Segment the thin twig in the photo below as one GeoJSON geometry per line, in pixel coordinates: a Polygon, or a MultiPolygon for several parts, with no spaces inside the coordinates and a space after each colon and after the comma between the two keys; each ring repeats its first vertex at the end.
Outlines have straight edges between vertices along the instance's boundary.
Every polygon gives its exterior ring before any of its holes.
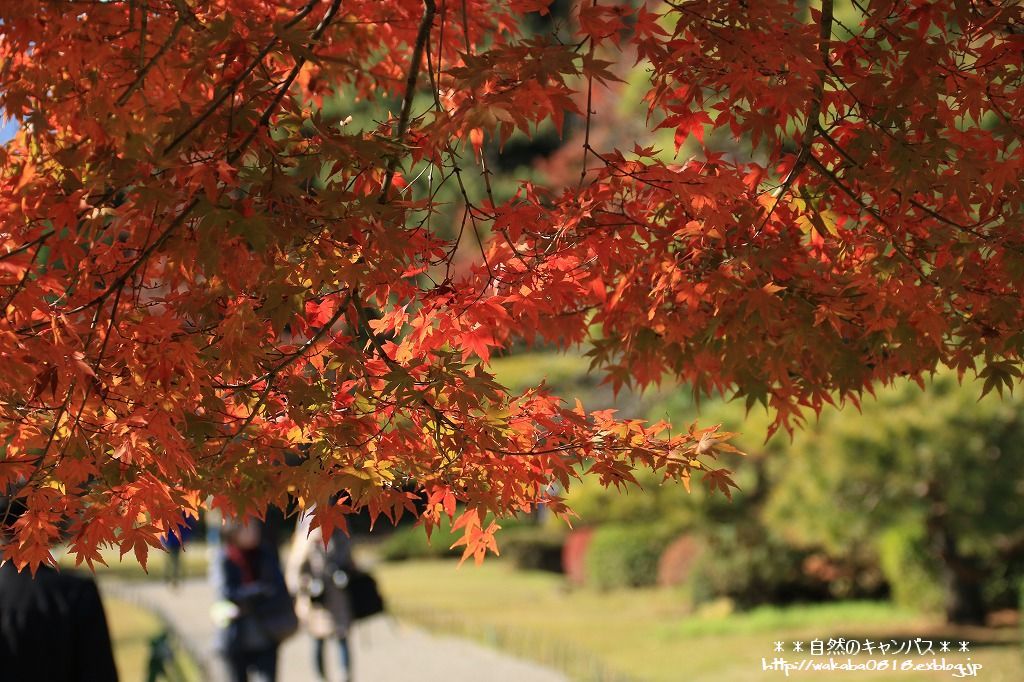
{"type": "Polygon", "coordinates": [[[796,162],[776,194],[775,201],[755,233],[755,237],[762,231],[778,206],[801,174],[811,157],[811,151],[823,105],[825,79],[830,66],[829,54],[830,50],[833,18],[833,0],[822,0],[819,40],[819,52],[820,64],[816,71],[816,81],[801,140],[801,146],[796,162]]]}
{"type": "Polygon", "coordinates": [[[143,83],[145,78],[148,73],[167,50],[171,47],[186,22],[185,17],[179,17],[165,41],[149,61],[139,69],[137,76],[116,101],[116,106],[122,106],[127,102],[129,98],[143,83]]]}
{"type": "MultiPolygon", "coordinates": [[[[414,95],[424,51],[429,36],[436,10],[435,0],[424,0],[424,12],[420,22],[407,77],[403,104],[394,134],[394,139],[400,144],[408,128],[414,95]]],[[[388,162],[387,169],[382,185],[379,203],[385,204],[398,166],[398,155],[392,155],[388,162]]]]}
{"type": "MultiPolygon", "coordinates": [[[[246,68],[208,105],[207,109],[165,147],[162,154],[167,155],[175,149],[208,119],[223,103],[228,97],[233,95],[241,84],[274,48],[280,40],[279,34],[268,41],[246,68]]],[[[295,25],[309,14],[320,0],[310,0],[299,12],[299,13],[283,26],[285,30],[295,25]]]]}
{"type": "MultiPolygon", "coordinates": [[[[269,124],[270,119],[285,95],[307,61],[307,56],[299,57],[291,71],[279,88],[274,98],[264,111],[258,122],[239,146],[227,156],[228,163],[233,163],[241,156],[260,130],[269,124]]],[[[314,31],[306,49],[311,52],[315,43],[319,40],[332,21],[340,6],[342,0],[334,0],[314,31]]]]}

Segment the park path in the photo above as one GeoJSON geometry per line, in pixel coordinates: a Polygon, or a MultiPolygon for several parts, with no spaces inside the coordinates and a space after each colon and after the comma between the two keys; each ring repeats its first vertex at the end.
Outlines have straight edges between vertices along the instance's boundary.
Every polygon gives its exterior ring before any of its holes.
{"type": "MultiPolygon", "coordinates": [[[[470,641],[457,638],[432,635],[383,615],[357,624],[352,635],[354,682],[568,682],[564,675],[535,663],[514,658],[470,641]]],[[[215,629],[209,614],[214,595],[210,585],[202,579],[185,580],[176,590],[156,581],[121,582],[108,581],[100,585],[107,595],[130,600],[160,612],[185,641],[189,649],[200,658],[211,676],[210,682],[221,682],[213,648],[215,629]]],[[[279,660],[279,682],[313,682],[317,680],[312,661],[312,641],[303,632],[283,644],[279,660]]],[[[329,663],[337,664],[334,656],[328,656],[329,663]]],[[[327,651],[333,655],[337,651],[332,647],[327,651]]]]}

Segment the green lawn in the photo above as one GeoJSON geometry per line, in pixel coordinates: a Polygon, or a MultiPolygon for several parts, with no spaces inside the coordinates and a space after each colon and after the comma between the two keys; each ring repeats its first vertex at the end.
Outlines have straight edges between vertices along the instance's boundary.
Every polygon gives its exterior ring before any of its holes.
{"type": "MultiPolygon", "coordinates": [[[[981,645],[969,654],[947,654],[947,661],[982,663],[979,678],[991,682],[1018,682],[1024,678],[1024,661],[1017,627],[947,629],[933,618],[903,611],[884,603],[838,603],[780,609],[765,608],[738,615],[712,607],[699,614],[690,613],[680,593],[657,589],[599,593],[587,590],[569,591],[558,575],[518,572],[500,561],[488,561],[480,568],[468,564],[457,570],[452,561],[419,561],[378,565],[376,572],[391,609],[398,615],[434,628],[472,636],[569,671],[574,679],[718,682],[784,679],[782,673],[761,672],[761,658],[773,659],[773,641],[803,641],[840,636],[878,641],[916,637],[970,641],[981,645]]],[[[844,679],[916,681],[950,679],[950,672],[875,674],[835,672],[844,679]]],[[[813,673],[795,673],[790,676],[816,679],[813,673]]]]}
{"type": "MultiPolygon", "coordinates": [[[[133,553],[129,553],[121,557],[116,547],[105,547],[100,552],[107,565],[95,564],[96,575],[105,577],[129,580],[144,579],[164,579],[167,570],[168,554],[161,550],[153,549],[149,550],[146,570],[140,566],[133,553]]],[[[183,577],[206,577],[208,564],[207,545],[201,542],[188,543],[181,555],[181,561],[183,569],[183,577]]],[[[54,556],[60,566],[85,571],[89,570],[84,563],[75,568],[75,558],[66,553],[66,546],[54,549],[54,556]]]]}
{"type": "Polygon", "coordinates": [[[521,391],[546,381],[549,386],[570,386],[577,387],[597,384],[597,377],[589,377],[587,373],[589,368],[590,360],[577,352],[558,353],[546,352],[525,352],[493,359],[490,368],[498,381],[515,391],[521,391]]]}

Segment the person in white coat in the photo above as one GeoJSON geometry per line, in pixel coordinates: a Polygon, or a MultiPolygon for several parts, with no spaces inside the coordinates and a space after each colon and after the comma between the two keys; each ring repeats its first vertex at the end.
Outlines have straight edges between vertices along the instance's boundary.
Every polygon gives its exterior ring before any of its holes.
{"type": "Polygon", "coordinates": [[[296,611],[302,624],[314,641],[314,662],[322,680],[328,679],[324,650],[330,640],[338,641],[341,665],[346,682],[352,682],[352,659],[348,638],[353,619],[351,607],[347,591],[348,573],[353,566],[350,538],[343,532],[336,529],[325,548],[320,527],[309,532],[309,515],[300,520],[293,539],[286,566],[286,576],[290,590],[296,596],[296,611]]]}

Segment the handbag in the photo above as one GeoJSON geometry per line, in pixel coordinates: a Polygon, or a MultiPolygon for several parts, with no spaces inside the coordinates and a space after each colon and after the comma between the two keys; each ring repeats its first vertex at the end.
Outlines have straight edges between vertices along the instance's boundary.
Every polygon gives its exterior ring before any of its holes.
{"type": "Polygon", "coordinates": [[[299,622],[292,599],[283,583],[275,589],[274,595],[260,604],[255,608],[254,619],[265,635],[276,644],[280,644],[297,632],[299,628],[299,622]]]}
{"type": "Polygon", "coordinates": [[[351,567],[346,570],[348,581],[346,588],[354,620],[360,620],[380,613],[385,611],[385,604],[375,579],[368,573],[357,568],[351,567]]]}
{"type": "Polygon", "coordinates": [[[228,625],[229,634],[227,638],[229,652],[240,653],[247,653],[263,651],[277,647],[277,642],[262,625],[258,616],[254,613],[239,616],[228,625]]]}

